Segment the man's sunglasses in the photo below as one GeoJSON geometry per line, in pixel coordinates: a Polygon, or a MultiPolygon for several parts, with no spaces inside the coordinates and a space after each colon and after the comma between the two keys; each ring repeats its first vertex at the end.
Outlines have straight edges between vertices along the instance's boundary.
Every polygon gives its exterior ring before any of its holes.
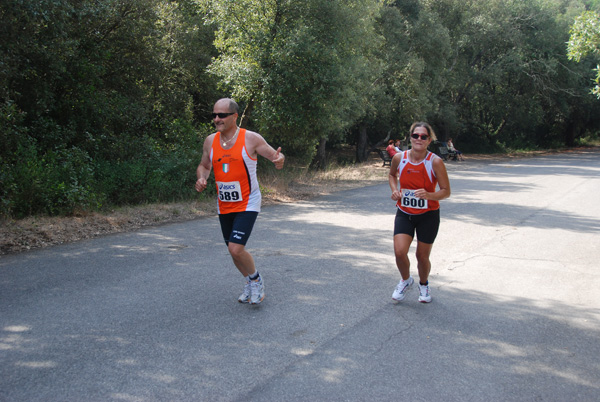
{"type": "Polygon", "coordinates": [[[411,136],[413,139],[417,139],[426,140],[429,138],[429,135],[424,135],[426,134],[421,135],[417,134],[411,134],[411,136]]]}
{"type": "Polygon", "coordinates": [[[214,120],[217,116],[218,117],[222,119],[223,119],[231,115],[236,114],[234,113],[212,113],[211,115],[214,120]]]}

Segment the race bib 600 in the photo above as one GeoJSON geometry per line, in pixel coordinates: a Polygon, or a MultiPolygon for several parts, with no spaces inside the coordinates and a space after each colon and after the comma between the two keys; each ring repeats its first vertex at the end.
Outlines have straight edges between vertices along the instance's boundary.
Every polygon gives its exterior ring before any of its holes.
{"type": "Polygon", "coordinates": [[[415,196],[415,190],[405,189],[401,189],[402,198],[401,199],[401,205],[408,208],[421,209],[428,209],[428,200],[419,198],[415,196]]]}

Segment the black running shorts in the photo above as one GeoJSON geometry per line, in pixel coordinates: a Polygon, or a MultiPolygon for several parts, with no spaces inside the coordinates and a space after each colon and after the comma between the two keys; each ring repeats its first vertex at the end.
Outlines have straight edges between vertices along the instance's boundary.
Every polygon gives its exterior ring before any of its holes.
{"type": "Polygon", "coordinates": [[[219,219],[224,240],[227,245],[230,242],[238,244],[246,245],[258,215],[258,212],[250,211],[242,212],[224,214],[220,214],[219,219]]]}
{"type": "Polygon", "coordinates": [[[406,214],[398,208],[395,219],[394,230],[394,235],[401,234],[406,234],[412,237],[414,237],[416,230],[417,240],[423,243],[429,244],[433,244],[438,232],[440,223],[440,214],[439,209],[437,210],[430,211],[417,215],[406,214]]]}

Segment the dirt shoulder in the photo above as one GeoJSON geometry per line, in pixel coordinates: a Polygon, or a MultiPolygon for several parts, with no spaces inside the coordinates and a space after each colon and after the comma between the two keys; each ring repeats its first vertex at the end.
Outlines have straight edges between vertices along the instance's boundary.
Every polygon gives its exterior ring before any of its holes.
{"type": "MultiPolygon", "coordinates": [[[[0,222],[0,255],[13,254],[35,249],[97,237],[109,234],[134,231],[144,227],[180,222],[216,216],[216,201],[212,199],[200,199],[196,201],[184,203],[156,204],[121,208],[103,213],[94,212],[65,217],[31,217],[19,220],[9,220],[0,222]]],[[[263,192],[263,205],[301,201],[336,192],[386,182],[389,168],[383,166],[378,157],[374,157],[366,163],[354,166],[337,168],[311,176],[296,179],[289,183],[261,181],[261,185],[267,190],[263,192]]],[[[470,163],[511,159],[545,154],[549,152],[535,152],[535,153],[504,155],[465,155],[465,162],[446,162],[449,163],[470,163]]]]}

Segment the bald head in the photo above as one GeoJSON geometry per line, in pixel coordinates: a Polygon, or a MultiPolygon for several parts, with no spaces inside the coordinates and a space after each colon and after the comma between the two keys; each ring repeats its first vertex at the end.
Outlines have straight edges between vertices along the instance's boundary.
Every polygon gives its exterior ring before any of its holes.
{"type": "Polygon", "coordinates": [[[218,100],[215,104],[215,106],[219,105],[217,106],[225,107],[230,113],[234,113],[239,114],[239,107],[237,103],[232,99],[228,98],[223,98],[218,100]]]}

